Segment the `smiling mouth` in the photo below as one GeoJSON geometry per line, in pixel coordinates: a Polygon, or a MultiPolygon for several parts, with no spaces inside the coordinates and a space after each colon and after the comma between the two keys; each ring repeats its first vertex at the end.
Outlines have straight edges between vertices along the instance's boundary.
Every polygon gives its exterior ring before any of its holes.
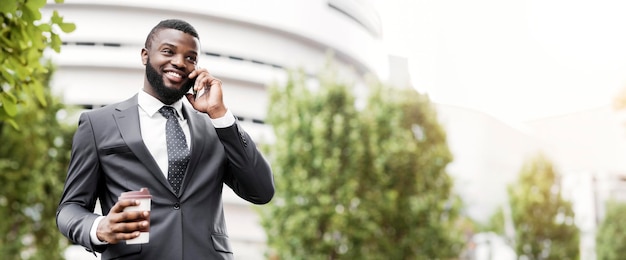
{"type": "Polygon", "coordinates": [[[172,71],[168,71],[164,73],[165,78],[172,83],[177,84],[183,82],[186,77],[182,74],[172,71]]]}
{"type": "Polygon", "coordinates": [[[182,79],[182,75],[175,72],[166,72],[166,74],[174,78],[182,79]]]}

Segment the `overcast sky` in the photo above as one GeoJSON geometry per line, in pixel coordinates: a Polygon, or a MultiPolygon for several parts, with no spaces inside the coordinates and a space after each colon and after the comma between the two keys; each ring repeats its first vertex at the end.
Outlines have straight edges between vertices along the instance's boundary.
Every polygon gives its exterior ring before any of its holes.
{"type": "Polygon", "coordinates": [[[609,0],[491,0],[374,0],[380,11],[386,45],[391,54],[408,57],[413,84],[418,91],[427,93],[435,102],[460,106],[479,110],[506,121],[514,123],[584,110],[610,104],[619,91],[626,86],[626,1],[609,0]]]}

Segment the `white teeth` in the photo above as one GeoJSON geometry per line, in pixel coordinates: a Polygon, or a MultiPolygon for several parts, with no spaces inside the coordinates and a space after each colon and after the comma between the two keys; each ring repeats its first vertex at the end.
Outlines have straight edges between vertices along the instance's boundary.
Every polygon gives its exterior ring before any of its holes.
{"type": "Polygon", "coordinates": [[[167,72],[165,73],[174,77],[181,78],[182,76],[180,74],[173,72],[167,72]]]}

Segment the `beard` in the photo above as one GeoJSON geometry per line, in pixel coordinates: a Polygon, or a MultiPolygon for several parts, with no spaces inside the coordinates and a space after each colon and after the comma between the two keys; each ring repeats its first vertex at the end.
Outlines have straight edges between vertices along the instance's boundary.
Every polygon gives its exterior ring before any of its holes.
{"type": "Polygon", "coordinates": [[[184,82],[180,89],[172,88],[165,86],[163,78],[163,74],[159,73],[152,65],[148,57],[146,68],[146,77],[148,81],[158,96],[157,98],[166,105],[170,105],[179,100],[183,97],[194,84],[194,80],[189,80],[186,82],[184,82]]]}

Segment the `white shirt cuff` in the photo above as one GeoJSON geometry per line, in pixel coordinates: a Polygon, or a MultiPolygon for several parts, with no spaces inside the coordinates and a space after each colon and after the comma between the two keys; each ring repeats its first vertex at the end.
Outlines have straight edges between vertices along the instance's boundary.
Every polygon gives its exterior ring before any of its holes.
{"type": "Polygon", "coordinates": [[[211,117],[211,122],[212,122],[215,128],[226,128],[231,126],[236,123],[236,119],[229,109],[228,108],[224,116],[219,118],[213,119],[211,117]]]}
{"type": "Polygon", "coordinates": [[[97,228],[101,220],[104,219],[104,216],[100,216],[96,218],[90,230],[90,238],[93,245],[103,245],[107,244],[107,242],[103,242],[98,239],[96,234],[97,228]]]}

